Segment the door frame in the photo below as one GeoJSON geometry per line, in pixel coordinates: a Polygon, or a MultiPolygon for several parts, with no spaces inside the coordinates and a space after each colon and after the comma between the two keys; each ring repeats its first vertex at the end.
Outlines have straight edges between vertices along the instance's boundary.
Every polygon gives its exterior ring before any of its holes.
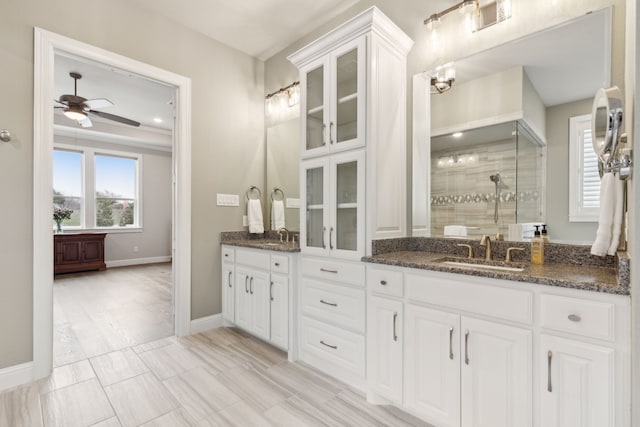
{"type": "Polygon", "coordinates": [[[53,235],[51,227],[51,197],[53,185],[53,111],[51,107],[54,96],[54,57],[56,52],[62,52],[111,66],[175,87],[175,119],[172,162],[173,181],[172,202],[173,216],[172,245],[175,335],[182,336],[190,334],[191,310],[191,79],[85,43],[40,28],[34,27],[34,104],[33,247],[33,369],[34,380],[51,374],[53,362],[53,235]]]}

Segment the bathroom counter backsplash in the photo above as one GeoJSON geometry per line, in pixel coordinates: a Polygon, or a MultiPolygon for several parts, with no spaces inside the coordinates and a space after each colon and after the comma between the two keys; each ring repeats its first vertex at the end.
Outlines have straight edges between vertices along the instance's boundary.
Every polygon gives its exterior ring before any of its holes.
{"type": "MultiPolygon", "coordinates": [[[[283,252],[300,252],[300,247],[298,241],[294,243],[290,242],[280,242],[280,238],[276,231],[268,231],[263,234],[251,234],[245,231],[236,231],[232,232],[221,232],[221,244],[258,249],[283,252]]],[[[296,240],[299,236],[297,232],[290,232],[292,234],[296,234],[296,240]]]]}
{"type": "Polygon", "coordinates": [[[629,259],[625,252],[619,252],[616,256],[598,257],[590,255],[590,246],[547,243],[545,247],[545,265],[530,264],[530,244],[526,242],[492,241],[493,260],[504,260],[507,249],[514,246],[525,250],[512,252],[514,264],[522,264],[526,267],[522,272],[463,268],[438,262],[439,258],[455,256],[463,262],[467,255],[467,248],[456,246],[460,244],[472,245],[475,259],[484,259],[484,248],[479,246],[479,240],[416,237],[378,240],[372,242],[372,256],[361,259],[366,262],[429,270],[532,283],[616,294],[628,295],[630,282],[629,259]]]}

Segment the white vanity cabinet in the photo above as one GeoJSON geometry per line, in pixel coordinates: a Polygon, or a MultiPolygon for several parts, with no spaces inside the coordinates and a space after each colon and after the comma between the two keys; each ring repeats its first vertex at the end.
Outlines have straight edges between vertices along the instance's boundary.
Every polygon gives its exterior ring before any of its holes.
{"type": "Polygon", "coordinates": [[[222,245],[222,286],[223,318],[226,325],[234,325],[288,352],[290,360],[295,360],[296,345],[289,339],[295,336],[296,326],[291,315],[295,310],[292,304],[295,299],[294,279],[297,274],[297,255],[288,253],[222,245]]]}
{"type": "Polygon", "coordinates": [[[367,264],[368,319],[367,324],[367,398],[370,403],[393,403],[435,426],[491,427],[574,427],[599,426],[620,427],[629,425],[629,297],[516,282],[387,266],[367,264]]]}

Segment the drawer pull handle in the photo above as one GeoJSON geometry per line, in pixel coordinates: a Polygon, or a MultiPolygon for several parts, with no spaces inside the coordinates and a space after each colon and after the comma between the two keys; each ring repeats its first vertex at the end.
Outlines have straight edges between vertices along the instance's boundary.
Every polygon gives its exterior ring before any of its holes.
{"type": "Polygon", "coordinates": [[[320,268],[320,271],[323,272],[337,274],[338,272],[337,270],[333,270],[322,268],[320,268]]]}
{"type": "Polygon", "coordinates": [[[453,337],[454,327],[450,327],[449,332],[449,356],[450,360],[453,360],[454,359],[453,348],[453,337]]]}
{"type": "Polygon", "coordinates": [[[337,307],[337,303],[333,303],[327,302],[321,299],[320,302],[323,304],[335,307],[337,307]]]}
{"type": "Polygon", "coordinates": [[[325,239],[326,227],[323,227],[322,240],[322,248],[325,249],[326,249],[325,239]]]}
{"type": "Polygon", "coordinates": [[[397,341],[398,335],[397,337],[396,328],[398,313],[396,312],[394,312],[393,319],[393,340],[394,342],[397,341]]]}
{"type": "Polygon", "coordinates": [[[569,315],[568,316],[568,320],[572,321],[573,322],[580,322],[581,320],[581,316],[575,314],[571,314],[569,315]]]}
{"type": "Polygon", "coordinates": [[[322,340],[321,339],[320,343],[325,346],[333,349],[337,349],[339,347],[331,345],[326,343],[322,340]]]}
{"type": "Polygon", "coordinates": [[[228,287],[231,288],[232,286],[231,278],[232,276],[232,272],[230,271],[228,275],[228,287]]]}
{"type": "Polygon", "coordinates": [[[249,293],[248,286],[247,288],[247,284],[249,277],[250,276],[245,276],[245,293],[249,293]]]}
{"type": "Polygon", "coordinates": [[[250,279],[249,286],[250,290],[250,294],[252,295],[254,294],[253,287],[253,279],[255,278],[251,277],[250,279]]]}
{"type": "Polygon", "coordinates": [[[548,361],[548,379],[547,390],[548,392],[552,392],[552,384],[551,375],[552,355],[552,351],[549,350],[547,355],[548,361]]]}
{"type": "Polygon", "coordinates": [[[280,263],[276,262],[275,261],[275,266],[278,267],[280,266],[280,263]]]}
{"type": "Polygon", "coordinates": [[[229,254],[225,253],[224,255],[225,257],[229,257],[229,254]]]}
{"type": "Polygon", "coordinates": [[[465,364],[468,365],[469,365],[468,348],[468,339],[470,334],[469,330],[466,330],[465,333],[465,364]]]}
{"type": "Polygon", "coordinates": [[[385,286],[387,285],[387,281],[385,280],[381,280],[380,283],[381,285],[385,286]]]}
{"type": "Polygon", "coordinates": [[[273,293],[272,292],[274,283],[272,280],[270,283],[270,301],[274,301],[273,293]]]}
{"type": "Polygon", "coordinates": [[[333,128],[334,124],[332,120],[330,123],[329,137],[330,139],[330,144],[332,144],[334,143],[333,136],[333,128]]]}

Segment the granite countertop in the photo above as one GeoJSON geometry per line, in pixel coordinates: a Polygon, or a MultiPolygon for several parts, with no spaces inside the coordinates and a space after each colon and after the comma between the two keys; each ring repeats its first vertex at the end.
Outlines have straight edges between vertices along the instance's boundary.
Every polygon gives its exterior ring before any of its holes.
{"type": "Polygon", "coordinates": [[[462,256],[457,256],[447,253],[402,250],[384,253],[362,258],[364,262],[374,263],[427,270],[468,275],[561,287],[615,294],[629,295],[629,285],[619,284],[619,276],[616,268],[555,263],[546,263],[542,265],[536,265],[520,261],[513,262],[514,266],[520,266],[525,269],[521,272],[490,270],[444,264],[438,260],[442,258],[463,262],[471,261],[462,256]]]}
{"type": "MultiPolygon", "coordinates": [[[[265,250],[294,253],[300,252],[299,242],[280,242],[278,234],[272,231],[269,231],[265,233],[258,235],[245,232],[225,232],[221,233],[221,244],[265,250]]],[[[296,232],[291,234],[296,236],[296,238],[299,237],[296,232]]]]}

